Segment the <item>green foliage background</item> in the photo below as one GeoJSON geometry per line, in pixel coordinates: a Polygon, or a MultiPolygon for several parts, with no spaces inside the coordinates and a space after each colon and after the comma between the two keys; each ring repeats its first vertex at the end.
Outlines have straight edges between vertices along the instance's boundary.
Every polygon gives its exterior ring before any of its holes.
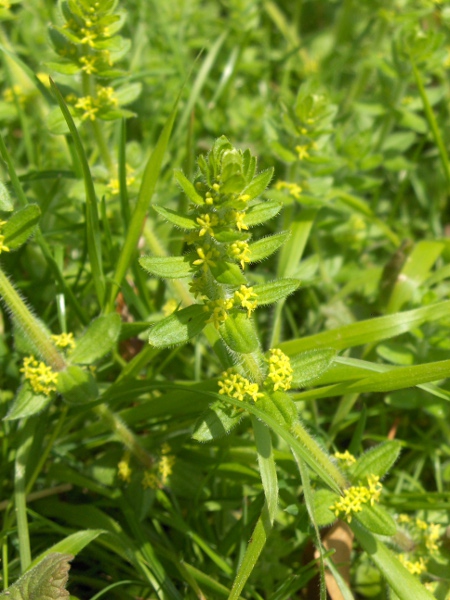
{"type": "MultiPolygon", "coordinates": [[[[176,183],[173,169],[181,169],[191,182],[197,174],[196,157],[209,151],[215,139],[224,134],[234,146],[258,156],[258,171],[274,167],[274,179],[261,198],[283,204],[279,216],[253,229],[254,239],[289,229],[290,236],[280,252],[248,270],[252,283],[261,285],[282,277],[300,279],[300,289],[278,304],[255,312],[255,326],[264,351],[277,345],[289,356],[320,349],[337,353],[328,370],[305,370],[304,387],[290,394],[307,432],[328,452],[349,450],[357,456],[387,440],[398,440],[402,453],[383,482],[382,504],[393,518],[402,512],[442,526],[438,552],[427,555],[417,540],[408,541],[428,562],[422,582],[432,584],[430,592],[392,565],[392,555],[363,524],[353,525],[358,541],[352,549],[350,589],[344,598],[446,598],[450,590],[448,536],[450,466],[449,451],[450,346],[449,341],[449,128],[450,6],[445,0],[285,1],[256,0],[100,2],[107,14],[123,15],[123,27],[101,47],[117,53],[107,78],[68,68],[51,33],[64,25],[61,6],[50,0],[0,2],[2,179],[0,220],[16,219],[19,224],[9,230],[11,252],[1,253],[1,267],[51,333],[72,332],[80,340],[87,327],[101,318],[82,343],[78,362],[91,365],[94,373],[78,396],[57,399],[35,415],[17,403],[23,357],[36,349],[10,305],[0,316],[0,408],[3,415],[29,417],[2,421],[0,487],[3,504],[2,563],[5,588],[35,559],[48,552],[76,554],[69,585],[73,598],[268,598],[278,600],[301,597],[320,567],[310,560],[321,522],[319,501],[326,486],[289,437],[254,404],[230,433],[203,444],[192,438],[196,422],[217,398],[217,381],[226,359],[211,351],[211,339],[200,335],[186,345],[157,349],[147,344],[149,326],[163,318],[166,301],[187,304],[184,282],[149,277],[137,263],[140,255],[179,256],[185,251],[182,233],[151,208],[149,201],[182,214],[189,204],[176,183]],[[98,86],[113,87],[120,101],[116,109],[88,119],[75,103],[98,86]],[[142,487],[143,473],[161,462],[167,443],[175,460],[169,480],[156,489],[142,487]],[[249,550],[259,523],[274,525],[254,557],[249,550]],[[278,480],[278,504],[268,518],[263,509],[273,477],[278,480]],[[129,452],[130,482],[119,479],[118,464],[129,452]],[[264,462],[263,441],[269,449],[270,465],[264,462]],[[249,581],[239,590],[236,573],[249,581]],[[16,523],[14,507],[24,520],[16,523]]],[[[406,551],[401,527],[388,544],[395,555],[406,551]]]]}

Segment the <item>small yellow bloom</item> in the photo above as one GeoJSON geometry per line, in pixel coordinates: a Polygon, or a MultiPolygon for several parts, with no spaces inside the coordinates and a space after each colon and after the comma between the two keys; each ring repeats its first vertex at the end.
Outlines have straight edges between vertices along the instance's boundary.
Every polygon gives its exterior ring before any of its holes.
{"type": "Polygon", "coordinates": [[[173,466],[175,462],[175,456],[171,456],[166,454],[161,457],[161,458],[158,464],[158,470],[161,476],[162,485],[166,483],[173,470],[173,466]]]}
{"type": "Polygon", "coordinates": [[[295,149],[298,155],[299,160],[302,160],[309,157],[308,148],[308,146],[306,145],[299,145],[295,147],[295,149]]]}
{"type": "Polygon", "coordinates": [[[252,383],[247,379],[236,373],[231,369],[226,370],[228,371],[223,372],[218,383],[220,389],[219,394],[225,395],[243,401],[246,395],[250,397],[255,403],[258,398],[264,395],[259,391],[259,387],[257,383],[252,383]]]}
{"type": "Polygon", "coordinates": [[[420,575],[426,571],[426,562],[422,557],[415,561],[408,560],[408,559],[404,554],[400,554],[398,557],[400,561],[403,565],[411,574],[416,575],[420,575]]]}
{"type": "Polygon", "coordinates": [[[205,310],[210,312],[210,316],[207,321],[207,323],[213,323],[216,329],[228,318],[228,311],[233,307],[233,303],[232,299],[218,298],[220,299],[212,300],[208,301],[205,305],[205,310]]]}
{"type": "Polygon", "coordinates": [[[95,107],[94,103],[94,99],[90,96],[88,96],[79,98],[74,107],[84,111],[84,114],[81,116],[82,120],[90,119],[93,122],[96,118],[96,114],[98,111],[98,107],[95,107]]]}
{"type": "Polygon", "coordinates": [[[162,307],[162,311],[165,317],[169,316],[175,312],[177,308],[179,303],[173,298],[169,298],[166,302],[162,307]]]}
{"type": "Polygon", "coordinates": [[[293,371],[291,366],[289,357],[283,353],[280,349],[274,348],[276,349],[270,349],[269,366],[269,372],[268,377],[273,384],[274,391],[276,391],[280,388],[286,391],[290,389],[292,381],[292,377],[293,371]]]}
{"type": "Polygon", "coordinates": [[[243,308],[247,309],[247,315],[250,319],[252,312],[256,309],[257,305],[257,296],[254,292],[252,287],[248,287],[242,284],[238,290],[234,292],[234,301],[238,304],[243,308]]]}
{"type": "Polygon", "coordinates": [[[123,481],[127,483],[130,482],[131,478],[132,471],[129,465],[130,455],[129,453],[126,453],[124,457],[118,464],[118,477],[123,481]]]}
{"type": "Polygon", "coordinates": [[[68,348],[73,349],[76,344],[74,338],[73,333],[63,333],[56,335],[51,335],[51,338],[54,342],[56,346],[63,349],[68,348]]]}
{"type": "Polygon", "coordinates": [[[4,244],[5,236],[1,234],[0,235],[0,254],[3,252],[9,252],[10,250],[8,246],[4,244]]]}
{"type": "Polygon", "coordinates": [[[291,183],[283,181],[277,181],[274,187],[275,187],[276,190],[280,190],[286,189],[289,193],[292,196],[297,199],[299,199],[301,195],[302,189],[299,185],[295,183],[291,183]]]}
{"type": "Polygon", "coordinates": [[[213,259],[217,256],[217,252],[212,249],[210,245],[205,245],[202,249],[202,247],[197,248],[197,253],[200,258],[193,262],[194,265],[201,266],[206,271],[208,267],[217,266],[213,259]]]}
{"type": "Polygon", "coordinates": [[[251,252],[248,243],[243,241],[236,241],[231,244],[229,250],[229,255],[240,263],[243,270],[245,267],[245,263],[250,262],[250,256],[251,252]]]}
{"type": "Polygon", "coordinates": [[[342,512],[343,515],[350,524],[352,515],[363,510],[363,505],[368,503],[372,505],[379,500],[382,487],[378,476],[374,475],[369,475],[367,479],[368,482],[368,486],[351,486],[345,490],[342,498],[334,503],[329,509],[334,512],[337,518],[342,512]]]}
{"type": "Polygon", "coordinates": [[[231,216],[234,220],[237,228],[240,231],[244,230],[248,230],[248,226],[244,223],[245,213],[246,212],[240,211],[231,211],[231,216]]]}
{"type": "Polygon", "coordinates": [[[347,450],[343,453],[339,452],[335,452],[334,455],[338,460],[344,462],[349,466],[355,463],[356,462],[356,458],[347,450]]]}
{"type": "Polygon", "coordinates": [[[208,234],[212,237],[214,237],[214,232],[213,227],[217,226],[219,222],[217,215],[213,213],[214,214],[205,214],[195,220],[200,226],[199,237],[204,236],[202,235],[208,234]]]}
{"type": "Polygon", "coordinates": [[[56,385],[58,377],[58,373],[54,372],[49,366],[45,365],[45,363],[37,361],[32,355],[24,359],[23,364],[23,368],[20,370],[29,382],[35,393],[39,394],[50,395],[51,392],[56,391],[56,385]]]}
{"type": "Polygon", "coordinates": [[[84,65],[80,68],[88,74],[92,74],[96,72],[97,68],[95,66],[96,61],[97,63],[97,58],[94,56],[83,56],[80,58],[80,62],[84,65]]]}

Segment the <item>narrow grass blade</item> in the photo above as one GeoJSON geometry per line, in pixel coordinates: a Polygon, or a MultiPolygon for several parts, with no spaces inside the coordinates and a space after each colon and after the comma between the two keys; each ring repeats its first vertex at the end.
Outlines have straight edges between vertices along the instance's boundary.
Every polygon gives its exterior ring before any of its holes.
{"type": "Polygon", "coordinates": [[[272,524],[275,517],[278,504],[278,485],[277,476],[270,432],[267,426],[253,416],[252,422],[258,456],[258,463],[270,519],[272,524]]]}
{"type": "Polygon", "coordinates": [[[327,347],[339,350],[391,338],[411,330],[428,321],[435,321],[448,316],[450,309],[450,301],[447,300],[420,308],[395,314],[362,321],[310,336],[293,340],[279,344],[282,351],[289,355],[314,348],[327,347]]]}
{"type": "Polygon", "coordinates": [[[177,111],[178,104],[180,95],[179,95],[159,137],[158,141],[154,150],[148,161],[144,171],[136,206],[131,219],[113,277],[113,285],[109,296],[107,310],[112,312],[115,298],[134,254],[142,229],[147,211],[152,197],[161,171],[163,159],[171,134],[177,111]]]}
{"type": "Polygon", "coordinates": [[[105,294],[105,283],[102,265],[101,246],[101,236],[98,213],[97,201],[93,182],[86,155],[78,132],[72,117],[61,93],[55,83],[50,79],[51,86],[59,105],[70,131],[78,157],[80,161],[83,173],[86,195],[86,223],[88,251],[96,293],[100,305],[103,305],[105,294]]]}
{"type": "Polygon", "coordinates": [[[401,600],[432,600],[434,597],[399,561],[395,554],[386,547],[385,544],[374,535],[368,531],[354,519],[350,525],[357,539],[370,558],[380,570],[384,577],[400,599],[401,600]]]}

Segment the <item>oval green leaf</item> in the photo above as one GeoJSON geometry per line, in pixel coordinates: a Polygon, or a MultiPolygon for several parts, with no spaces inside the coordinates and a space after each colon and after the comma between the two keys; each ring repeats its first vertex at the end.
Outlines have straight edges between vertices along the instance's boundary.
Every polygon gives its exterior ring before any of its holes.
{"type": "Polygon", "coordinates": [[[140,265],[148,272],[158,277],[173,279],[180,279],[188,277],[192,275],[191,267],[188,256],[168,257],[156,257],[144,256],[139,259],[140,265]]]}
{"type": "Polygon", "coordinates": [[[43,394],[36,394],[33,390],[28,382],[26,381],[19,390],[7,414],[4,418],[4,420],[14,420],[29,417],[42,411],[53,399],[52,395],[48,396],[43,394]]]}
{"type": "Polygon", "coordinates": [[[323,349],[316,349],[304,352],[290,357],[291,365],[293,372],[293,376],[292,387],[303,387],[308,385],[320,376],[328,369],[336,355],[336,351],[331,348],[325,348],[323,349]]]}
{"type": "Polygon", "coordinates": [[[259,348],[259,340],[253,323],[246,313],[238,312],[229,314],[226,320],[219,328],[219,332],[222,338],[230,349],[236,352],[247,354],[253,352],[259,348]]]}
{"type": "Polygon", "coordinates": [[[40,207],[36,204],[30,204],[19,210],[12,215],[4,227],[3,232],[5,237],[4,244],[11,250],[19,248],[34,232],[38,224],[41,213],[40,207]]]}
{"type": "Polygon", "coordinates": [[[278,250],[286,241],[290,235],[288,231],[263,238],[249,245],[250,249],[250,263],[258,262],[268,257],[278,250]]]}
{"type": "Polygon", "coordinates": [[[71,363],[90,364],[103,356],[113,349],[119,337],[121,326],[121,320],[119,315],[115,313],[111,313],[99,317],[90,325],[82,337],[76,340],[76,346],[70,355],[71,363]]]}
{"type": "Polygon", "coordinates": [[[93,375],[89,372],[76,365],[72,365],[63,371],[59,372],[58,376],[57,387],[58,392],[61,393],[65,401],[70,404],[80,404],[95,400],[98,395],[98,388],[93,375]]]}
{"type": "Polygon", "coordinates": [[[250,207],[246,212],[243,220],[246,225],[250,227],[263,223],[271,219],[278,214],[282,207],[282,203],[275,200],[269,200],[264,202],[260,202],[254,206],[250,207]]]}
{"type": "Polygon", "coordinates": [[[258,305],[265,305],[277,302],[285,298],[292,293],[299,287],[300,283],[299,279],[277,279],[279,280],[263,284],[253,286],[253,290],[257,295],[257,299],[258,305]]]}
{"type": "Polygon", "coordinates": [[[199,227],[194,218],[184,215],[170,209],[167,209],[157,205],[153,205],[154,210],[168,221],[179,228],[187,230],[191,230],[195,229],[199,227]]]}
{"type": "Polygon", "coordinates": [[[209,315],[202,305],[193,305],[176,312],[160,321],[151,328],[149,339],[149,343],[154,346],[162,348],[178,344],[186,343],[190,339],[201,332],[205,326],[208,319],[209,315]]]}

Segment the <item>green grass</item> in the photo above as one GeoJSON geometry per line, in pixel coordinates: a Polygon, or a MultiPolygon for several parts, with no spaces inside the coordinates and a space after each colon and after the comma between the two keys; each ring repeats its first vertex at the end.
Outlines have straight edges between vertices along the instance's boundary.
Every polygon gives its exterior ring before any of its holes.
{"type": "Polygon", "coordinates": [[[61,594],[68,555],[74,555],[67,588],[75,600],[267,599],[326,598],[325,573],[331,571],[345,599],[446,599],[450,593],[448,529],[450,504],[449,387],[449,126],[450,10],[446,3],[429,0],[288,2],[284,0],[150,1],[101,1],[93,15],[105,21],[86,26],[85,0],[64,3],[25,0],[0,6],[0,181],[0,281],[1,541],[3,590],[19,580],[7,597],[31,600],[47,595],[51,568],[60,574],[61,594]],[[247,209],[238,196],[254,190],[248,214],[251,264],[223,255],[209,257],[219,265],[197,264],[208,232],[187,245],[184,230],[199,231],[196,218],[220,214],[221,239],[210,240],[216,250],[231,253],[231,243],[248,235],[223,208],[207,208],[208,170],[220,169],[235,211],[247,209]],[[381,477],[380,499],[336,523],[341,531],[353,531],[343,555],[328,550],[329,526],[337,521],[332,506],[369,484],[372,476],[381,477]],[[255,311],[235,302],[224,322],[210,323],[202,302],[234,298],[242,285],[255,289],[261,305],[255,311]],[[35,390],[23,374],[23,359],[31,355],[58,373],[49,395],[35,390]],[[269,375],[270,348],[279,348],[290,358],[294,384],[289,391],[274,390],[269,375]],[[221,393],[224,370],[232,368],[263,394],[255,401],[221,393]],[[74,350],[57,348],[51,335],[73,332],[77,344],[74,350]],[[199,297],[193,297],[188,284],[203,271],[211,278],[199,297]],[[331,456],[348,450],[358,459],[354,466],[331,456]],[[259,160],[253,180],[248,149],[259,160]],[[349,576],[338,570],[342,561],[349,563],[349,576]]]}

